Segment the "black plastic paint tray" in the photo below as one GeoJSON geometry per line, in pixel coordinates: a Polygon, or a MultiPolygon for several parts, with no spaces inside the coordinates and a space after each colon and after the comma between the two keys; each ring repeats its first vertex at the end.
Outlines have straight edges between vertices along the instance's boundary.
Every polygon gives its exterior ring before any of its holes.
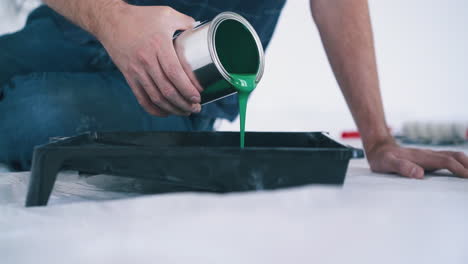
{"type": "Polygon", "coordinates": [[[120,176],[155,180],[159,184],[167,186],[167,192],[180,190],[222,193],[282,188],[312,184],[343,184],[348,164],[350,159],[364,157],[363,151],[337,143],[325,134],[317,132],[306,133],[246,132],[246,148],[239,149],[239,133],[233,132],[147,132],[119,133],[91,133],[68,138],[60,138],[49,144],[36,147],[33,159],[31,178],[25,206],[46,205],[59,171],[65,169],[97,174],[110,174],[120,176]]]}

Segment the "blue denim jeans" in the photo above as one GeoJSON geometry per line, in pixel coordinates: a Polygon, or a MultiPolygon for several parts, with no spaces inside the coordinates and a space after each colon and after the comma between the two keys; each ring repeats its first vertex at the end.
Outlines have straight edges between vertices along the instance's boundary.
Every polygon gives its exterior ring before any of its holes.
{"type": "Polygon", "coordinates": [[[81,44],[66,39],[53,20],[46,16],[38,16],[33,13],[29,18],[26,25],[21,31],[0,37],[0,163],[4,163],[15,170],[29,170],[34,146],[47,143],[50,137],[61,136],[70,136],[90,131],[152,131],[156,130],[177,131],[212,130],[215,119],[201,116],[183,117],[173,116],[166,118],[160,118],[149,115],[140,107],[130,88],[101,45],[94,43],[81,44]]]}

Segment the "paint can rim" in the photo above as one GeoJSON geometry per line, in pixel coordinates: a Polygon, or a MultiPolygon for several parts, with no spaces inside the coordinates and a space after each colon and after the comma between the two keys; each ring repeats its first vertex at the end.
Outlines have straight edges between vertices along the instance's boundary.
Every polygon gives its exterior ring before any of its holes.
{"type": "Polygon", "coordinates": [[[255,42],[257,49],[259,57],[259,65],[258,70],[256,74],[256,82],[258,83],[261,79],[263,75],[264,71],[265,62],[264,61],[264,52],[262,44],[260,39],[257,33],[253,27],[245,18],[238,14],[233,12],[223,12],[219,14],[211,21],[208,36],[208,44],[210,56],[216,67],[224,79],[231,83],[232,83],[232,79],[227,71],[222,64],[220,60],[216,51],[215,42],[216,31],[219,25],[223,22],[227,20],[234,20],[242,24],[249,32],[253,38],[255,42]]]}

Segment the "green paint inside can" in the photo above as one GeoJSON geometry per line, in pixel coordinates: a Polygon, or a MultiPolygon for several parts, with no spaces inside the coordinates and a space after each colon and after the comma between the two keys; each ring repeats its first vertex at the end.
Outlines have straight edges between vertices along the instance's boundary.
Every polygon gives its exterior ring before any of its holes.
{"type": "Polygon", "coordinates": [[[215,41],[216,45],[216,52],[221,63],[224,68],[228,73],[231,79],[231,84],[238,94],[238,103],[240,118],[240,147],[243,148],[245,144],[245,127],[247,103],[250,94],[255,88],[257,84],[257,76],[260,66],[260,57],[258,47],[256,42],[250,31],[241,23],[235,20],[227,20],[220,23],[216,31],[215,41]]]}

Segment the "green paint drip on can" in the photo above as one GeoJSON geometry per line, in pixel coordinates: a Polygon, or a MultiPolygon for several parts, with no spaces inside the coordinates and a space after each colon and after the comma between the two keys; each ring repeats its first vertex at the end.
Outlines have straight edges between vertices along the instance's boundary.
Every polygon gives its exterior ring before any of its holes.
{"type": "Polygon", "coordinates": [[[232,80],[232,84],[236,90],[238,94],[238,100],[240,119],[240,147],[244,149],[245,141],[245,125],[247,105],[248,98],[250,94],[255,88],[257,84],[256,79],[256,74],[230,74],[232,80]]]}

